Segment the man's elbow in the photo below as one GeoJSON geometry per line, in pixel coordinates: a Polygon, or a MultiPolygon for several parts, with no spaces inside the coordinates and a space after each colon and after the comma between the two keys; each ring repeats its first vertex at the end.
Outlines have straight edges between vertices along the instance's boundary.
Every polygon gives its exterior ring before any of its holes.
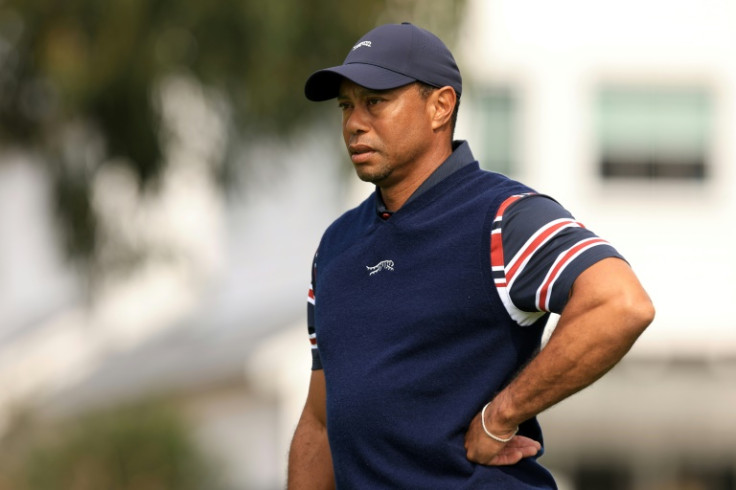
{"type": "Polygon", "coordinates": [[[625,319],[624,326],[634,339],[638,337],[652,322],[655,316],[655,308],[649,296],[642,290],[634,293],[626,294],[620,299],[619,308],[621,318],[625,319]]]}

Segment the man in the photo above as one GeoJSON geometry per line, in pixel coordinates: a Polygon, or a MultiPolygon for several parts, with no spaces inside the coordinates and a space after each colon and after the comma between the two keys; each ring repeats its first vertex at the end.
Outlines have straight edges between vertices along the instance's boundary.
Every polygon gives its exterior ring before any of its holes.
{"type": "Polygon", "coordinates": [[[289,489],[345,488],[349,489],[468,488],[528,489],[556,487],[552,476],[536,461],[543,451],[542,434],[535,415],[596,380],[619,361],[654,317],[653,306],[631,269],[612,246],[582,226],[555,201],[497,173],[481,171],[466,142],[452,142],[462,81],[452,54],[436,36],[409,23],[376,27],[355,44],[342,65],[316,72],[306,81],[305,96],[314,101],[336,98],[342,113],[343,137],[358,177],[376,185],[375,194],[334,222],[324,234],[315,257],[308,310],[313,366],[307,401],[292,443],[289,465],[289,489]],[[561,313],[558,325],[544,349],[538,349],[549,312],[561,313]]]}

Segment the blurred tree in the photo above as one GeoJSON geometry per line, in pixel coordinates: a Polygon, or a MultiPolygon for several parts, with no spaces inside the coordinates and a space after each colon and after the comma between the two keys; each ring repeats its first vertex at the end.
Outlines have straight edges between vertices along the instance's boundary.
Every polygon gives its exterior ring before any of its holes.
{"type": "Polygon", "coordinates": [[[13,422],[21,424],[0,439],[0,490],[107,489],[130,489],[193,490],[221,488],[217,464],[199,448],[192,435],[192,429],[186,419],[168,403],[150,399],[138,404],[89,414],[78,419],[49,424],[36,421],[30,412],[19,412],[13,422]]]}
{"type": "Polygon", "coordinates": [[[223,96],[229,107],[231,141],[246,135],[284,135],[302,122],[314,106],[303,99],[303,81],[313,70],[343,60],[347,46],[378,22],[425,21],[444,32],[458,21],[462,0],[383,0],[371,2],[336,0],[278,0],[274,1],[236,0],[6,0],[0,2],[0,142],[33,151],[46,165],[53,178],[56,205],[67,252],[86,263],[93,259],[98,245],[97,218],[90,199],[90,183],[98,169],[114,160],[133,170],[143,190],[152,190],[164,166],[160,120],[155,94],[159,83],[170,74],[185,73],[223,96]]]}

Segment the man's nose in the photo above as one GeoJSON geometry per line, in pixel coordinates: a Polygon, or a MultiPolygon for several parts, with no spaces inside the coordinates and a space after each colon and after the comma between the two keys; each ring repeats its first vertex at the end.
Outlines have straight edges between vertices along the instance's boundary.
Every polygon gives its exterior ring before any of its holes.
{"type": "Polygon", "coordinates": [[[366,132],[368,130],[367,115],[365,110],[359,107],[355,107],[345,116],[344,127],[349,134],[357,134],[366,132]]]}

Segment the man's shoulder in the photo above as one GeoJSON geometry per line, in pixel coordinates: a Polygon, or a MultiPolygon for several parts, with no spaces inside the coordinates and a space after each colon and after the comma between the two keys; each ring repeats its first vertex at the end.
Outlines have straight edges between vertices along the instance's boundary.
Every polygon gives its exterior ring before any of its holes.
{"type": "Polygon", "coordinates": [[[458,189],[458,194],[463,194],[465,198],[472,198],[481,199],[491,206],[498,206],[511,196],[536,194],[535,190],[527,185],[503,174],[487,170],[481,168],[477,168],[470,179],[470,184],[474,189],[458,189]]]}
{"type": "Polygon", "coordinates": [[[347,223],[352,223],[356,221],[364,220],[369,217],[375,214],[376,202],[375,192],[373,192],[360,203],[354,207],[345,211],[331,223],[328,229],[334,227],[338,227],[347,223]]]}
{"type": "Polygon", "coordinates": [[[370,227],[375,220],[375,193],[371,193],[364,201],[355,207],[344,212],[329,225],[323,234],[322,242],[329,238],[346,238],[360,233],[368,227],[370,227]]]}

